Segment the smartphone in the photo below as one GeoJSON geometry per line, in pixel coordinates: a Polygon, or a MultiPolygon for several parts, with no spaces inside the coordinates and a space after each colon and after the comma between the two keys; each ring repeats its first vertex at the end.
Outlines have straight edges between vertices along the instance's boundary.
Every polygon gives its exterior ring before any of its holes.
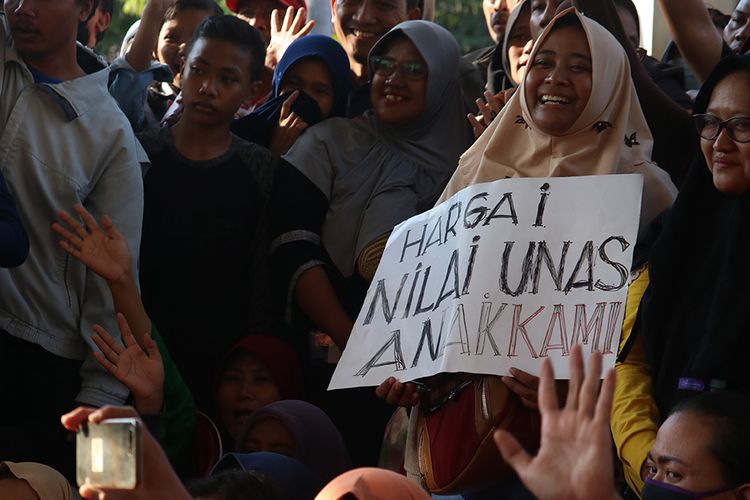
{"type": "Polygon", "coordinates": [[[141,440],[141,423],[138,419],[130,418],[107,419],[98,424],[86,423],[79,429],[76,440],[77,456],[76,460],[77,470],[77,482],[80,487],[85,483],[104,488],[121,489],[135,489],[141,481],[142,471],[141,440]]]}

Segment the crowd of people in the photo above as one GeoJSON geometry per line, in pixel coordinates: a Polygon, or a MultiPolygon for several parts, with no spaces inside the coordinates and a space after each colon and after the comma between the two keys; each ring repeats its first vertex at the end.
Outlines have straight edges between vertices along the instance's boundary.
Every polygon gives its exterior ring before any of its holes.
{"type": "Polygon", "coordinates": [[[112,63],[93,52],[115,13],[112,0],[5,0],[0,18],[0,396],[0,498],[68,499],[76,480],[75,431],[114,418],[135,418],[141,428],[140,483],[128,492],[85,482],[78,492],[83,498],[256,499],[457,499],[750,498],[750,383],[741,368],[750,349],[742,303],[750,278],[744,243],[750,233],[750,8],[750,0],[741,0],[727,17],[700,0],[659,0],[676,46],[659,61],[640,48],[639,14],[632,0],[483,0],[489,46],[463,56],[453,34],[433,21],[434,3],[426,0],[331,0],[332,35],[315,34],[303,0],[226,0],[229,16],[215,0],[149,0],[112,63]],[[516,369],[505,375],[440,374],[417,382],[387,378],[379,387],[326,391],[342,349],[358,349],[349,338],[393,227],[474,184],[508,178],[635,174],[644,178],[639,228],[616,366],[601,379],[601,355],[592,354],[585,370],[580,347],[572,349],[570,380],[556,382],[549,361],[538,376],[516,369]],[[489,392],[502,403],[484,416],[474,405],[474,391],[489,392]]]}

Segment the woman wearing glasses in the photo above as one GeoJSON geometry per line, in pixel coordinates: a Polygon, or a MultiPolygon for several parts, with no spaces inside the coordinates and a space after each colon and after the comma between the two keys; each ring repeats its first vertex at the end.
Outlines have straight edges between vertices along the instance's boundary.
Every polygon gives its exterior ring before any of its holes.
{"type": "MultiPolygon", "coordinates": [[[[271,247],[273,281],[282,302],[285,322],[298,330],[298,339],[314,328],[326,333],[338,348],[344,348],[382,252],[387,236],[395,225],[432,206],[456,167],[460,155],[472,142],[459,84],[459,47],[452,35],[446,29],[427,21],[410,21],[397,25],[374,46],[369,57],[373,111],[354,119],[334,118],[308,129],[282,159],[278,167],[272,196],[271,247]]],[[[361,391],[338,391],[330,395],[323,392],[334,366],[323,363],[308,375],[308,388],[317,389],[323,394],[310,396],[331,415],[350,445],[354,465],[376,464],[385,421],[392,409],[378,402],[369,388],[361,391]]]]}
{"type": "Polygon", "coordinates": [[[612,421],[612,430],[629,484],[638,491],[647,477],[695,492],[735,487],[731,478],[708,474],[705,468],[691,468],[678,461],[655,463],[647,461],[647,454],[654,441],[659,425],[679,403],[703,392],[728,391],[750,394],[750,378],[747,373],[747,359],[750,354],[750,316],[746,313],[750,302],[750,262],[747,257],[750,241],[750,56],[733,56],[722,61],[708,78],[697,97],[694,120],[699,135],[702,154],[691,167],[673,208],[666,214],[658,236],[649,254],[648,267],[630,287],[628,308],[640,305],[637,320],[634,314],[625,322],[617,373],[618,378],[612,421]]]}

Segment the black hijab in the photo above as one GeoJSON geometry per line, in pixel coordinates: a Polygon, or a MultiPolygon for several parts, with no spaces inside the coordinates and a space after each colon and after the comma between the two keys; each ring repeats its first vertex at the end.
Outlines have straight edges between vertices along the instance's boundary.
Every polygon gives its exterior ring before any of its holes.
{"type": "MultiPolygon", "coordinates": [[[[640,326],[652,370],[653,392],[661,415],[664,419],[675,404],[699,391],[725,389],[750,393],[750,381],[745,364],[750,354],[750,315],[746,314],[750,306],[750,191],[739,195],[728,195],[717,190],[702,154],[692,165],[679,194],[650,253],[650,285],[641,303],[640,326]]],[[[733,56],[722,61],[709,76],[697,97],[695,113],[705,113],[715,86],[727,76],[738,71],[750,71],[750,56],[733,56]]]]}

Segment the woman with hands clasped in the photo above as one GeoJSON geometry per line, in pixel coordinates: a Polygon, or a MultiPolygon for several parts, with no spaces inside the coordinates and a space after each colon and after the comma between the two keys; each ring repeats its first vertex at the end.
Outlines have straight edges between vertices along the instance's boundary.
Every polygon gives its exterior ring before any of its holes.
{"type": "MultiPolygon", "coordinates": [[[[92,339],[101,352],[94,351],[94,357],[110,374],[126,386],[132,393],[134,406],[143,417],[163,416],[164,432],[163,441],[168,454],[178,467],[184,464],[193,427],[195,409],[191,394],[173,363],[161,338],[146,313],[140,297],[135,279],[129,267],[130,251],[124,239],[107,215],[103,217],[100,225],[82,205],[76,204],[73,208],[84,224],[64,210],[58,213],[62,223],[56,222],[51,227],[61,237],[60,245],[65,251],[106,280],[112,295],[122,339],[122,344],[101,326],[95,325],[92,339]]],[[[161,423],[158,419],[153,422],[159,428],[161,423]]]]}

